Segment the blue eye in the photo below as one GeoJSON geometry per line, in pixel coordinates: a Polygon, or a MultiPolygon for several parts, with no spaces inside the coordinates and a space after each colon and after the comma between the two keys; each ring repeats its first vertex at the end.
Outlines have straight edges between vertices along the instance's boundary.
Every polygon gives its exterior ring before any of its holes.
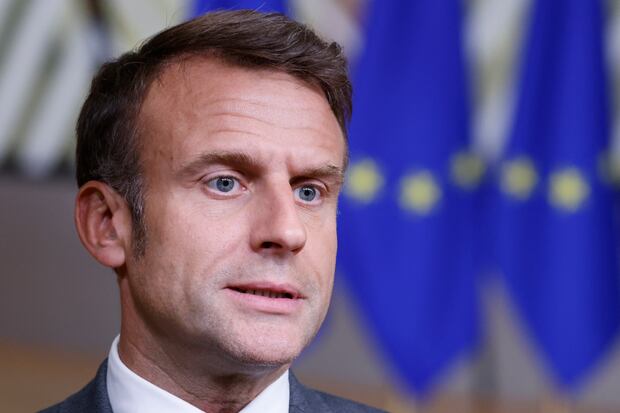
{"type": "Polygon", "coordinates": [[[319,193],[317,189],[311,186],[303,186],[298,188],[294,191],[296,192],[299,199],[305,202],[312,202],[316,200],[319,196],[319,193]]]}
{"type": "Polygon", "coordinates": [[[233,190],[237,184],[236,178],[231,177],[218,177],[209,181],[207,184],[210,188],[215,189],[220,192],[227,193],[233,190]]]}

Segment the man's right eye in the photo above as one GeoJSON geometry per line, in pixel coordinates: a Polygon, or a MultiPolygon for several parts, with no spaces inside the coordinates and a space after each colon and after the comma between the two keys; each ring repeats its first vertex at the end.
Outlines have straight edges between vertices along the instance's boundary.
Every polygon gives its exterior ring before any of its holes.
{"type": "Polygon", "coordinates": [[[223,193],[228,193],[234,190],[238,190],[240,185],[240,184],[236,178],[228,176],[217,177],[212,179],[207,182],[207,187],[213,190],[223,193]]]}

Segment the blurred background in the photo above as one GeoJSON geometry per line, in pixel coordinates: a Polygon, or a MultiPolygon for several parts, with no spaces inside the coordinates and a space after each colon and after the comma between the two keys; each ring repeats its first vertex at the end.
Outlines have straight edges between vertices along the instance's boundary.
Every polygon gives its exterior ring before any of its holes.
{"type": "Polygon", "coordinates": [[[283,12],[342,44],[349,58],[354,86],[354,116],[350,126],[351,162],[340,208],[338,273],[331,311],[317,339],[293,368],[306,384],[396,412],[620,412],[620,278],[618,270],[618,179],[620,172],[620,0],[333,0],[229,1],[162,0],[0,0],[0,411],[31,412],[63,399],[91,379],[119,329],[119,307],[114,273],[97,265],[80,246],[72,224],[74,124],[94,71],[103,61],[130,49],[155,32],[210,9],[244,7],[283,12]]]}

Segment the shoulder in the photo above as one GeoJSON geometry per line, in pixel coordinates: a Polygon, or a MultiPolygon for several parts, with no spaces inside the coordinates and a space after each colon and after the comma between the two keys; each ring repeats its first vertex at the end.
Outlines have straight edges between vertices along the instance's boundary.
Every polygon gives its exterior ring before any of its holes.
{"type": "Polygon", "coordinates": [[[300,383],[292,373],[289,375],[290,389],[290,413],[311,412],[317,412],[360,413],[385,413],[384,411],[349,400],[309,388],[300,383]]]}
{"type": "Polygon", "coordinates": [[[101,365],[94,379],[78,392],[59,403],[55,405],[40,411],[39,413],[73,413],[82,412],[105,413],[112,413],[107,393],[106,379],[107,369],[107,358],[101,365]]]}
{"type": "Polygon", "coordinates": [[[308,391],[313,393],[335,412],[340,412],[381,413],[385,413],[384,411],[346,399],[329,394],[314,390],[308,388],[308,391]]]}

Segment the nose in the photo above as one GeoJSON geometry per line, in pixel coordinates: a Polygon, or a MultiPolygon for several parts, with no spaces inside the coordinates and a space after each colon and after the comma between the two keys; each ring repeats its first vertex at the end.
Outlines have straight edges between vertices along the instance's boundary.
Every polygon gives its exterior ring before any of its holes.
{"type": "Polygon", "coordinates": [[[307,236],[305,226],[301,219],[299,208],[294,199],[292,190],[287,182],[282,188],[263,192],[260,201],[255,203],[255,207],[252,213],[255,215],[254,224],[251,230],[251,242],[253,250],[264,253],[268,252],[276,254],[297,253],[302,250],[306,242],[307,236]]]}

